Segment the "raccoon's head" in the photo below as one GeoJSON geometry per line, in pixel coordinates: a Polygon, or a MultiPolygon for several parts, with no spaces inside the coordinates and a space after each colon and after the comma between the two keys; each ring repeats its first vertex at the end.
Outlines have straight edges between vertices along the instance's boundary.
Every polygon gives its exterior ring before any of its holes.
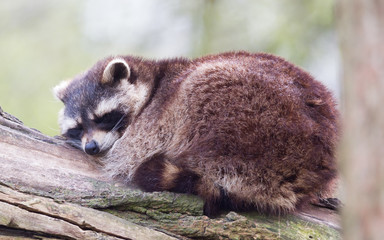
{"type": "Polygon", "coordinates": [[[132,74],[131,69],[126,60],[122,58],[109,58],[99,62],[89,70],[70,81],[63,82],[54,88],[54,93],[65,105],[59,114],[59,123],[61,128],[61,132],[66,138],[70,140],[71,144],[83,150],[88,154],[93,155],[105,152],[110,149],[113,145],[122,135],[125,129],[139,112],[144,105],[149,95],[150,90],[150,86],[144,82],[139,80],[137,74],[132,74]]]}

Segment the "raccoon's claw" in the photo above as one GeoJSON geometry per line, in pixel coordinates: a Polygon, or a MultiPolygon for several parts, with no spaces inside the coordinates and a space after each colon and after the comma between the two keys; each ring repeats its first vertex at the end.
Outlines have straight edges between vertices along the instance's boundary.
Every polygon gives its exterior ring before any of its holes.
{"type": "Polygon", "coordinates": [[[313,205],[324,208],[328,208],[329,209],[338,211],[342,206],[342,202],[337,198],[318,198],[318,201],[314,203],[312,203],[313,205]]]}

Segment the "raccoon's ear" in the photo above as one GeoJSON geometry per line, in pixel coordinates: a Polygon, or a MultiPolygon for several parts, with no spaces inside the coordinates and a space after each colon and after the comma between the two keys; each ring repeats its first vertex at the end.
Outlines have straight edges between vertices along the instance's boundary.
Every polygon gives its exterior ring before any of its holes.
{"type": "Polygon", "coordinates": [[[53,88],[53,93],[56,98],[62,101],[63,101],[63,100],[65,93],[66,90],[68,86],[71,81],[69,80],[65,80],[67,81],[63,81],[58,85],[53,88]]]}
{"type": "Polygon", "coordinates": [[[128,64],[124,59],[120,58],[116,58],[116,59],[111,60],[106,67],[103,73],[101,81],[102,84],[114,83],[119,81],[123,79],[129,79],[130,73],[130,69],[128,64]]]}

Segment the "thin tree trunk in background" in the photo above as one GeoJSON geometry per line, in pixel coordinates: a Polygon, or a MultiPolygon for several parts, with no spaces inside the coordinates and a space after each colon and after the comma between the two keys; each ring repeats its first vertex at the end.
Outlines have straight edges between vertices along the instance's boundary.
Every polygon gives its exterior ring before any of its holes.
{"type": "Polygon", "coordinates": [[[202,14],[199,9],[199,14],[201,14],[202,19],[201,18],[202,24],[201,35],[200,35],[198,44],[195,52],[204,55],[210,53],[209,49],[213,49],[211,45],[213,36],[215,18],[217,17],[216,11],[217,5],[216,0],[207,0],[203,2],[202,3],[202,14]]]}
{"type": "Polygon", "coordinates": [[[344,239],[384,239],[384,109],[383,105],[384,101],[384,0],[339,0],[336,11],[343,61],[343,98],[342,106],[343,110],[344,128],[340,154],[340,164],[345,190],[345,206],[343,214],[344,239]]]}

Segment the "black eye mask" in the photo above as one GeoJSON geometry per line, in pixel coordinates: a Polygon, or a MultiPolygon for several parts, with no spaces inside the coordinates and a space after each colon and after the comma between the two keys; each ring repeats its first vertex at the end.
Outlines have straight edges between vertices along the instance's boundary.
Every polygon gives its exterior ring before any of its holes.
{"type": "Polygon", "coordinates": [[[77,126],[79,127],[73,128],[68,130],[65,135],[69,138],[72,139],[76,140],[80,140],[83,134],[83,128],[81,126],[77,126]]]}
{"type": "Polygon", "coordinates": [[[116,130],[117,130],[124,125],[125,114],[121,113],[123,112],[115,111],[113,111],[106,114],[105,114],[101,117],[95,119],[94,121],[99,129],[107,131],[116,130]]]}

